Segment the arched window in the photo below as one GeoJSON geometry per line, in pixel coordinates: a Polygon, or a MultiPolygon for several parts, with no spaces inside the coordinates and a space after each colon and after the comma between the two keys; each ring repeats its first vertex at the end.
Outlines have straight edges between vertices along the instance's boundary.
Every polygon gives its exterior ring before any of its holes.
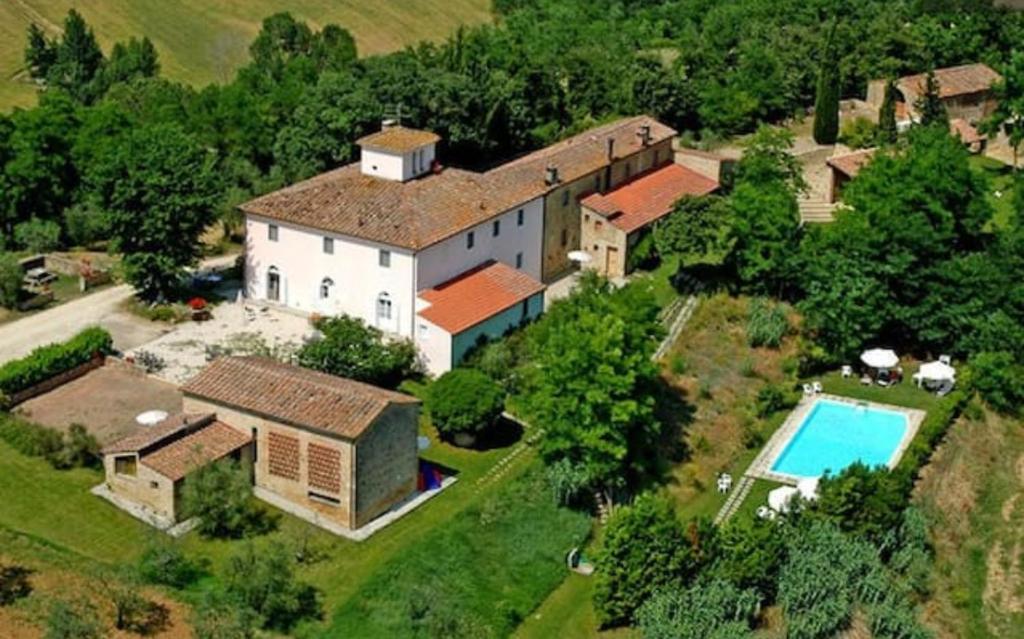
{"type": "Polygon", "coordinates": [[[390,296],[387,292],[383,292],[378,295],[376,307],[376,316],[378,321],[386,320],[389,321],[392,317],[392,302],[390,296]]]}
{"type": "Polygon", "coordinates": [[[334,283],[332,279],[326,276],[321,282],[319,292],[319,296],[321,300],[326,300],[330,298],[334,283]]]}
{"type": "Polygon", "coordinates": [[[281,277],[279,271],[276,266],[270,266],[267,272],[266,296],[269,301],[280,302],[281,290],[281,277]]]}

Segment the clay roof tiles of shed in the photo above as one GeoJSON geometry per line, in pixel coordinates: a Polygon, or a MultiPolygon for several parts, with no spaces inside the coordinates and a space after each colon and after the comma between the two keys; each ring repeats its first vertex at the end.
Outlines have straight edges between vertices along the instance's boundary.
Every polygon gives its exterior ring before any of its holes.
{"type": "Polygon", "coordinates": [[[607,217],[610,223],[628,233],[635,231],[670,213],[676,202],[686,195],[705,195],[717,189],[718,182],[691,169],[677,164],[670,164],[639,177],[605,194],[594,194],[582,199],[581,204],[607,217]]]}
{"type": "Polygon", "coordinates": [[[859,172],[870,160],[876,151],[874,148],[860,150],[845,154],[831,157],[826,160],[827,164],[849,177],[855,177],[859,172]]]}
{"type": "Polygon", "coordinates": [[[378,132],[363,137],[357,140],[357,144],[363,147],[401,153],[412,151],[426,145],[438,142],[442,138],[433,132],[395,125],[384,128],[378,132]]]}
{"type": "Polygon", "coordinates": [[[545,290],[546,286],[522,272],[503,263],[490,260],[444,283],[420,292],[418,297],[430,303],[429,307],[418,312],[419,316],[438,326],[451,335],[455,335],[492,317],[545,290]]]}
{"type": "MultiPolygon", "coordinates": [[[[642,125],[650,126],[650,145],[669,139],[677,132],[648,116],[637,116],[619,120],[569,138],[484,173],[446,168],[403,182],[364,175],[356,162],[257,198],[239,206],[243,212],[302,226],[415,250],[432,245],[531,200],[544,195],[559,186],[545,183],[545,169],[549,164],[559,168],[560,183],[572,181],[608,165],[607,139],[614,139],[614,157],[621,158],[644,149],[637,134],[642,125]]],[[[368,138],[389,133],[393,127],[368,138]]]]}
{"type": "Polygon", "coordinates": [[[186,394],[254,413],[295,426],[311,428],[350,439],[357,439],[389,405],[419,403],[414,397],[348,379],[278,362],[267,358],[247,356],[243,357],[222,357],[214,361],[181,388],[186,394]]]}
{"type": "Polygon", "coordinates": [[[143,455],[139,462],[173,481],[181,479],[195,469],[222,458],[251,442],[251,436],[241,432],[219,421],[213,421],[208,424],[148,454],[143,455]]]}
{"type": "MultiPolygon", "coordinates": [[[[937,69],[933,72],[939,85],[939,96],[945,98],[987,91],[993,83],[1001,78],[999,74],[988,66],[982,63],[975,63],[966,65],[937,69]]],[[[922,95],[925,91],[927,74],[923,73],[904,77],[900,79],[898,85],[922,95]]]]}
{"type": "Polygon", "coordinates": [[[172,437],[183,431],[196,428],[212,422],[215,418],[215,414],[176,414],[168,417],[154,425],[145,427],[139,426],[132,432],[105,446],[102,450],[103,454],[139,452],[158,444],[165,439],[172,437]]]}

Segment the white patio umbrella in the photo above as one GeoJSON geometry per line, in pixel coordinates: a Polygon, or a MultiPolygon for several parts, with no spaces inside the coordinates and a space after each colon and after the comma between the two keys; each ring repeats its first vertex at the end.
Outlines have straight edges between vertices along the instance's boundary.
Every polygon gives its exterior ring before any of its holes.
{"type": "Polygon", "coordinates": [[[572,261],[581,264],[587,263],[592,261],[592,256],[585,251],[579,250],[575,250],[568,252],[567,257],[572,261]]]}
{"type": "Polygon", "coordinates": [[[896,367],[899,363],[899,359],[896,353],[890,349],[874,348],[876,349],[870,349],[862,353],[861,360],[864,364],[872,368],[881,369],[888,369],[896,367]]]}
{"type": "Polygon", "coordinates": [[[789,509],[789,503],[793,496],[799,494],[798,489],[790,486],[783,486],[769,492],[768,497],[768,501],[769,507],[778,512],[787,512],[789,509]]]}
{"type": "Polygon", "coordinates": [[[801,497],[809,501],[815,501],[818,497],[818,493],[819,477],[808,477],[799,480],[796,487],[801,497]]]}
{"type": "Polygon", "coordinates": [[[956,372],[955,368],[941,361],[934,361],[923,364],[914,376],[917,381],[919,386],[925,381],[935,381],[939,382],[948,381],[955,381],[955,376],[956,372]]]}

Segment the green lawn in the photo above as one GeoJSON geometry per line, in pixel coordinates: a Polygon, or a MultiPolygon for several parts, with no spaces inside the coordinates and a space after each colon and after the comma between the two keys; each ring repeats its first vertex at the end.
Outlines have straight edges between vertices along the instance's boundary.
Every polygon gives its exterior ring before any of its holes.
{"type": "Polygon", "coordinates": [[[939,398],[933,393],[919,388],[912,382],[912,375],[917,369],[916,365],[906,369],[903,383],[889,387],[882,387],[875,384],[869,385],[862,385],[857,375],[844,379],[838,371],[833,372],[820,377],[825,392],[832,394],[868,401],[919,409],[927,411],[935,406],[939,402],[939,398]]]}
{"type": "Polygon", "coordinates": [[[490,20],[490,3],[486,0],[383,0],[371,3],[354,0],[236,0],[179,0],[175,2],[128,0],[95,0],[88,2],[69,0],[6,0],[0,3],[0,112],[35,103],[34,87],[22,73],[26,28],[35,21],[51,34],[57,33],[69,7],[76,7],[95,31],[103,49],[108,53],[113,43],[134,36],[148,36],[157,48],[164,76],[198,86],[229,80],[237,68],[248,61],[248,49],[264,18],[276,12],[288,11],[317,29],[328,23],[337,23],[352,32],[361,55],[392,51],[420,41],[442,39],[462,24],[478,24],[490,20]]]}
{"type": "Polygon", "coordinates": [[[54,295],[54,300],[45,307],[28,311],[20,311],[0,308],[0,324],[19,319],[48,308],[67,302],[110,286],[110,284],[106,284],[93,288],[86,292],[80,291],[78,276],[60,274],[55,282],[51,283],[50,288],[54,295]]]}

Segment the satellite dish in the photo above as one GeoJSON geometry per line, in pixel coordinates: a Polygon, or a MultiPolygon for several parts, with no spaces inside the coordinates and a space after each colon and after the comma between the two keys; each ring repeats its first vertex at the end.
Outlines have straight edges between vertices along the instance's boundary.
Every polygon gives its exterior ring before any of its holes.
{"type": "Polygon", "coordinates": [[[138,424],[144,426],[153,426],[167,419],[168,413],[162,410],[151,410],[139,414],[135,419],[138,424]]]}
{"type": "Polygon", "coordinates": [[[582,264],[592,261],[592,256],[585,251],[579,250],[575,250],[568,253],[568,257],[571,261],[576,262],[582,264]]]}

